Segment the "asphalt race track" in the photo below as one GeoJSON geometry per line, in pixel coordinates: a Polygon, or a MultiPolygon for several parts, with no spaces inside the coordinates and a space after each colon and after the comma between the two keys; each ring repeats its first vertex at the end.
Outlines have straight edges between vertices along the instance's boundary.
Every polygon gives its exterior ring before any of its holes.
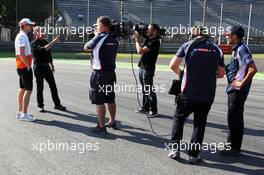
{"type": "MultiPolygon", "coordinates": [[[[67,113],[54,110],[49,90],[45,83],[45,106],[48,112],[43,114],[37,113],[36,100],[36,87],[35,83],[30,107],[30,111],[37,120],[33,123],[28,123],[17,120],[15,116],[17,107],[16,102],[16,97],[18,86],[18,77],[16,73],[14,61],[2,61],[0,63],[0,82],[1,86],[0,103],[1,120],[0,125],[0,175],[59,175],[68,175],[83,174],[88,175],[103,174],[124,175],[128,174],[137,175],[210,175],[233,174],[264,175],[264,80],[254,80],[253,87],[246,104],[245,111],[245,133],[243,145],[243,155],[238,158],[223,157],[209,150],[203,151],[201,155],[205,160],[199,165],[189,165],[186,161],[188,157],[185,151],[181,155],[182,159],[178,162],[167,157],[168,152],[165,145],[169,137],[161,138],[152,134],[148,121],[145,116],[133,113],[138,107],[135,93],[121,92],[116,94],[118,108],[117,117],[120,130],[108,130],[108,135],[95,135],[88,132],[89,128],[95,126],[97,122],[95,114],[95,108],[88,99],[89,77],[92,69],[87,65],[56,63],[56,79],[62,104],[68,107],[67,113]],[[73,146],[67,150],[55,149],[54,144],[64,143],[73,146]],[[52,143],[54,147],[47,148],[47,145],[52,143]],[[89,146],[83,151],[84,144],[89,146]]],[[[226,142],[227,124],[226,118],[227,108],[226,104],[227,98],[225,93],[226,79],[218,80],[217,97],[209,115],[204,142],[209,144],[213,143],[226,142]]],[[[164,92],[158,94],[159,117],[151,119],[155,132],[162,135],[171,133],[172,117],[175,108],[173,97],[164,92]]],[[[131,69],[117,69],[118,84],[134,85],[131,69]]],[[[167,90],[175,74],[169,72],[156,72],[155,84],[163,85],[167,90]]],[[[191,136],[192,128],[192,117],[191,115],[185,126],[184,141],[188,142],[191,136]]]]}

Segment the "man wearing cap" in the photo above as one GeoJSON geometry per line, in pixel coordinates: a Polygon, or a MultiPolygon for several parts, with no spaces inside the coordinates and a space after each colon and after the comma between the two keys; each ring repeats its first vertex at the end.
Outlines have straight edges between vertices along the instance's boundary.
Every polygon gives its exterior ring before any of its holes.
{"type": "Polygon", "coordinates": [[[34,120],[33,116],[28,114],[28,107],[33,87],[33,75],[31,67],[32,60],[30,44],[27,34],[27,33],[32,31],[32,29],[36,22],[32,22],[29,18],[23,18],[19,23],[20,31],[17,35],[15,41],[16,63],[17,72],[19,76],[19,80],[20,88],[18,92],[18,107],[17,118],[23,121],[27,121],[29,122],[34,121],[34,120]]]}
{"type": "Polygon", "coordinates": [[[228,140],[227,138],[228,143],[231,143],[231,149],[226,149],[220,152],[223,155],[239,156],[240,154],[243,136],[244,128],[244,105],[250,90],[252,79],[257,72],[256,66],[252,58],[252,55],[247,45],[243,41],[244,33],[244,29],[240,26],[233,26],[231,29],[230,34],[228,34],[228,39],[230,44],[233,45],[233,51],[231,61],[229,65],[226,70],[228,71],[226,73],[228,81],[227,93],[228,97],[228,112],[227,116],[229,131],[228,140]]]}

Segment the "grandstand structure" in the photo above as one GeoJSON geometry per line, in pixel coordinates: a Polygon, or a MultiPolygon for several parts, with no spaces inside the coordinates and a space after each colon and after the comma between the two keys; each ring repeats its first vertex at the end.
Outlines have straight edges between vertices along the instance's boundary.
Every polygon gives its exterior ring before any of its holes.
{"type": "MultiPolygon", "coordinates": [[[[186,0],[100,0],[47,0],[43,6],[44,1],[36,2],[32,0],[21,0],[17,7],[18,16],[18,20],[25,16],[29,17],[40,25],[46,26],[49,24],[55,25],[52,27],[82,27],[93,26],[96,22],[97,16],[106,15],[113,19],[121,21],[131,21],[134,23],[148,23],[153,22],[158,24],[163,27],[178,27],[181,25],[185,27],[204,24],[209,27],[219,27],[222,20],[221,26],[227,28],[236,25],[242,25],[250,33],[249,42],[252,51],[256,53],[263,53],[264,49],[264,9],[264,0],[186,0]],[[248,28],[249,19],[250,3],[252,6],[251,24],[248,28]],[[58,24],[58,14],[62,15],[63,23],[58,24]],[[221,5],[223,4],[222,19],[221,16],[221,5]],[[33,4],[28,7],[23,4],[29,4],[33,4]],[[38,6],[44,7],[38,11],[38,6]],[[50,19],[54,20],[51,23],[50,19]]],[[[62,51],[66,48],[70,51],[82,51],[83,44],[87,39],[87,35],[81,39],[78,35],[61,35],[61,42],[55,45],[54,50],[62,51]]],[[[179,34],[172,37],[166,37],[162,39],[162,46],[161,50],[164,52],[175,52],[179,45],[188,40],[188,35],[179,34]]],[[[17,32],[17,26],[14,26],[11,30],[11,41],[6,41],[5,37],[0,37],[0,50],[13,50],[13,41],[17,32]]],[[[216,43],[226,43],[226,38],[222,36],[220,41],[218,36],[214,38],[216,43]]],[[[124,41],[120,51],[129,51],[122,48],[129,48],[124,41]]],[[[48,35],[50,41],[54,35],[48,35]]]]}
{"type": "MultiPolygon", "coordinates": [[[[220,16],[219,11],[219,6],[220,8],[222,1],[224,5],[223,12],[223,19],[226,23],[236,25],[240,25],[244,27],[244,28],[248,28],[249,12],[249,5],[251,4],[253,5],[252,16],[250,31],[257,33],[256,34],[264,35],[264,25],[263,21],[264,15],[263,9],[264,1],[260,1],[248,0],[242,1],[240,0],[239,3],[237,1],[233,0],[223,0],[221,1],[207,1],[207,12],[219,19],[220,16]]],[[[202,3],[204,2],[199,1],[202,3]]]]}
{"type": "MultiPolygon", "coordinates": [[[[148,23],[151,21],[163,26],[177,26],[180,24],[185,26],[189,26],[189,19],[190,1],[180,0],[77,0],[73,1],[67,0],[55,0],[58,9],[65,19],[66,25],[71,26],[91,25],[95,23],[98,16],[102,15],[106,15],[113,19],[128,20],[135,22],[143,22],[148,23]],[[80,14],[83,18],[79,18],[80,14]]],[[[220,17],[220,11],[221,3],[224,3],[223,14],[223,21],[222,26],[230,26],[236,24],[242,25],[247,30],[249,17],[249,7],[251,3],[253,4],[252,17],[250,31],[252,36],[264,36],[264,25],[263,21],[264,17],[264,12],[262,8],[264,7],[264,1],[254,0],[240,0],[238,4],[236,0],[207,0],[206,3],[205,24],[209,26],[214,26],[219,25],[220,17]]],[[[204,0],[191,0],[192,4],[191,9],[191,19],[192,25],[201,23],[203,19],[203,14],[204,0]]]]}

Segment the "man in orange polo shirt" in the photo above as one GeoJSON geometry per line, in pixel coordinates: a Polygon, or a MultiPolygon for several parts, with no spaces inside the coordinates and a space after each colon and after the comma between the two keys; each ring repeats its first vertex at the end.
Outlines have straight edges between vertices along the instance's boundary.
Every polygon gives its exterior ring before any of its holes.
{"type": "Polygon", "coordinates": [[[33,116],[28,114],[28,107],[33,87],[33,75],[31,67],[32,60],[30,44],[27,34],[27,33],[32,31],[32,29],[36,22],[32,22],[29,18],[23,18],[19,23],[20,31],[17,35],[15,41],[16,63],[17,72],[19,76],[19,80],[20,88],[18,92],[18,109],[17,118],[23,121],[25,121],[29,122],[34,121],[34,120],[33,116]]]}

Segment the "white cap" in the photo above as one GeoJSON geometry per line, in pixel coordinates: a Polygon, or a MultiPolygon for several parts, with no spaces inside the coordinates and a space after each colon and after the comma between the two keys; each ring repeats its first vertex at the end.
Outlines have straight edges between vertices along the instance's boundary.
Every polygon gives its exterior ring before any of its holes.
{"type": "Polygon", "coordinates": [[[31,21],[29,18],[24,18],[18,23],[20,27],[21,26],[28,24],[31,25],[35,25],[36,23],[31,21]]]}

